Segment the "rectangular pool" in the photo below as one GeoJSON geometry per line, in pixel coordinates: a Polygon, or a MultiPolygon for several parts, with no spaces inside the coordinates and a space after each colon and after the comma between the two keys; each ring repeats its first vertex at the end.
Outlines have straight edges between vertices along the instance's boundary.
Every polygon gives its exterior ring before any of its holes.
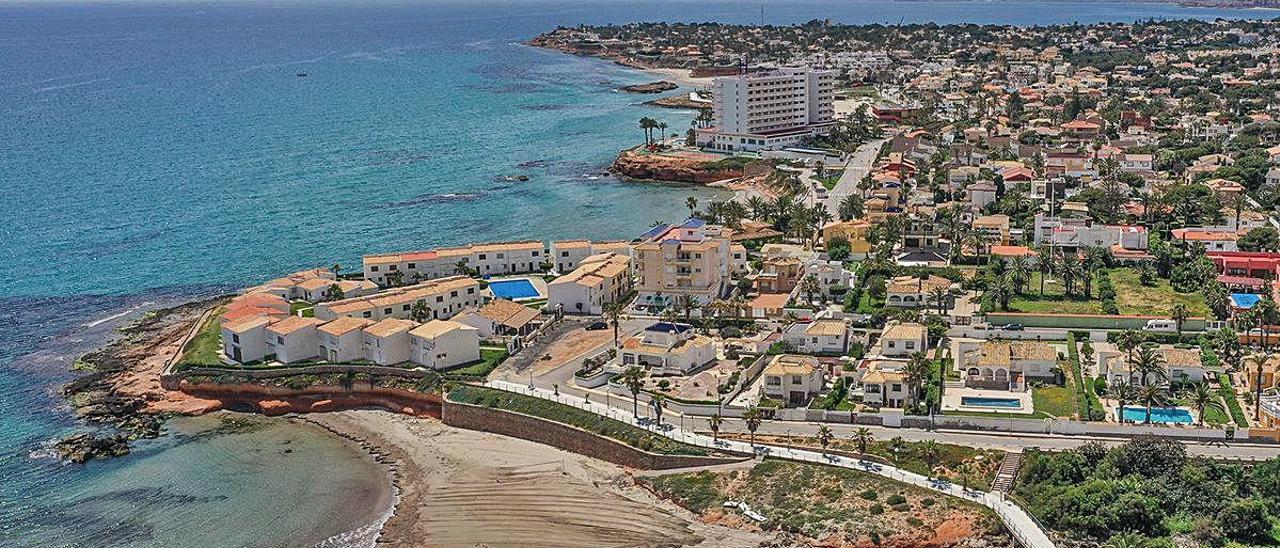
{"type": "MultiPolygon", "coordinates": [[[[1151,423],[1191,424],[1193,420],[1191,413],[1187,410],[1174,407],[1153,407],[1151,410],[1151,423]]],[[[1146,422],[1146,407],[1131,407],[1127,406],[1123,408],[1122,414],[1123,420],[1139,423],[1146,422]]]]}
{"type": "Polygon", "coordinates": [[[489,288],[495,296],[511,300],[535,297],[539,297],[539,292],[529,280],[525,279],[512,279],[510,280],[499,280],[489,282],[489,288]]]}
{"type": "Polygon", "coordinates": [[[982,397],[972,396],[961,396],[961,405],[967,407],[979,407],[1009,409],[1020,409],[1022,406],[1020,399],[1014,398],[982,397]]]}

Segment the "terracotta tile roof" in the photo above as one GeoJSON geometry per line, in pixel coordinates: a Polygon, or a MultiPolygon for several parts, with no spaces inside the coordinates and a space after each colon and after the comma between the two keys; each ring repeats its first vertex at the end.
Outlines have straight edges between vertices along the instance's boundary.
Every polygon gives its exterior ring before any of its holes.
{"type": "Polygon", "coordinates": [[[774,357],[763,373],[767,375],[810,375],[818,368],[819,364],[818,360],[812,356],[794,355],[782,354],[774,357]]]}
{"type": "Polygon", "coordinates": [[[287,335],[306,328],[312,328],[324,324],[325,322],[316,318],[296,316],[291,316],[272,324],[267,328],[268,332],[278,335],[287,335]]]}
{"type": "Polygon", "coordinates": [[[446,333],[458,330],[475,330],[475,328],[450,320],[432,320],[415,328],[410,331],[410,335],[425,338],[434,338],[446,333]]]}
{"type": "Polygon", "coordinates": [[[807,335],[816,336],[841,336],[845,334],[848,328],[843,321],[831,319],[823,319],[814,321],[807,326],[804,331],[807,335]]]}
{"type": "Polygon", "coordinates": [[[355,330],[360,330],[374,323],[372,320],[362,318],[348,317],[343,316],[323,325],[318,328],[319,331],[326,334],[336,336],[340,336],[355,330]]]}
{"type": "Polygon", "coordinates": [[[384,338],[396,334],[409,331],[420,324],[409,320],[392,318],[390,319],[385,319],[365,328],[364,332],[368,335],[379,338],[384,338]]]}

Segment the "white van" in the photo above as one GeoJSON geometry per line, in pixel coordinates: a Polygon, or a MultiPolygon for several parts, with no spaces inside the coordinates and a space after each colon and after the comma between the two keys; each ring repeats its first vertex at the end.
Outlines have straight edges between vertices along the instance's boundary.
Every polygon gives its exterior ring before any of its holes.
{"type": "Polygon", "coordinates": [[[1142,330],[1148,332],[1177,333],[1177,322],[1173,320],[1149,320],[1142,330]]]}

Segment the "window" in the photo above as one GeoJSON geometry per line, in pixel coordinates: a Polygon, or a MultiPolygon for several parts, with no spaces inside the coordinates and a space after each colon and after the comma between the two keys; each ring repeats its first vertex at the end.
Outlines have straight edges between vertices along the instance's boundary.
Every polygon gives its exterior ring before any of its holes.
{"type": "Polygon", "coordinates": [[[893,349],[895,348],[895,342],[893,341],[887,341],[887,344],[888,348],[893,349]]]}
{"type": "Polygon", "coordinates": [[[892,390],[896,392],[901,391],[902,391],[902,387],[903,385],[898,383],[894,383],[892,386],[892,390]]]}
{"type": "Polygon", "coordinates": [[[393,309],[389,307],[384,309],[384,314],[389,315],[391,314],[393,309]]]}
{"type": "Polygon", "coordinates": [[[451,298],[455,298],[458,296],[458,292],[456,291],[452,291],[450,295],[451,298]]]}
{"type": "Polygon", "coordinates": [[[802,377],[798,375],[792,375],[791,378],[791,384],[794,385],[798,385],[802,384],[802,377]]]}
{"type": "Polygon", "coordinates": [[[416,264],[414,263],[408,263],[407,268],[410,269],[414,269],[416,268],[416,264]]]}
{"type": "Polygon", "coordinates": [[[478,256],[479,260],[486,260],[486,254],[481,254],[478,256]]]}
{"type": "Polygon", "coordinates": [[[371,313],[370,311],[366,311],[361,315],[365,318],[369,318],[371,317],[371,313]]]}
{"type": "Polygon", "coordinates": [[[238,334],[232,334],[232,339],[233,343],[238,343],[240,342],[238,334]]]}
{"type": "Polygon", "coordinates": [[[907,341],[906,344],[906,349],[911,350],[915,348],[915,342],[913,341],[907,341]]]}
{"type": "Polygon", "coordinates": [[[498,253],[496,256],[497,259],[502,259],[504,258],[504,254],[502,253],[498,253]]]}
{"type": "Polygon", "coordinates": [[[397,269],[397,265],[396,265],[392,264],[394,265],[389,265],[389,270],[392,271],[396,271],[397,269]]]}
{"type": "Polygon", "coordinates": [[[569,252],[567,251],[562,251],[561,253],[561,257],[569,257],[569,252]]]}
{"type": "Polygon", "coordinates": [[[438,303],[442,303],[443,301],[443,296],[437,296],[436,298],[436,302],[438,303]]]}
{"type": "Polygon", "coordinates": [[[767,384],[771,386],[780,386],[782,383],[780,377],[767,377],[767,384]]]}
{"type": "Polygon", "coordinates": [[[282,336],[277,336],[277,342],[278,344],[282,344],[284,343],[283,338],[282,336]]]}
{"type": "Polygon", "coordinates": [[[370,269],[371,272],[377,272],[379,271],[379,267],[375,265],[376,266],[371,266],[370,269]]]}

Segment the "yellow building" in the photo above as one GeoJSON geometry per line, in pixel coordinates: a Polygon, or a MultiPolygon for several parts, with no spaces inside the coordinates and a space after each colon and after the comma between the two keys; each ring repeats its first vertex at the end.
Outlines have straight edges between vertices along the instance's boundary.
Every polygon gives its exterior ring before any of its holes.
{"type": "Polygon", "coordinates": [[[844,238],[849,242],[851,256],[855,258],[865,257],[871,250],[872,246],[867,240],[867,234],[872,224],[865,220],[852,220],[850,221],[837,221],[823,225],[822,232],[824,245],[829,246],[832,239],[837,238],[844,238]]]}

